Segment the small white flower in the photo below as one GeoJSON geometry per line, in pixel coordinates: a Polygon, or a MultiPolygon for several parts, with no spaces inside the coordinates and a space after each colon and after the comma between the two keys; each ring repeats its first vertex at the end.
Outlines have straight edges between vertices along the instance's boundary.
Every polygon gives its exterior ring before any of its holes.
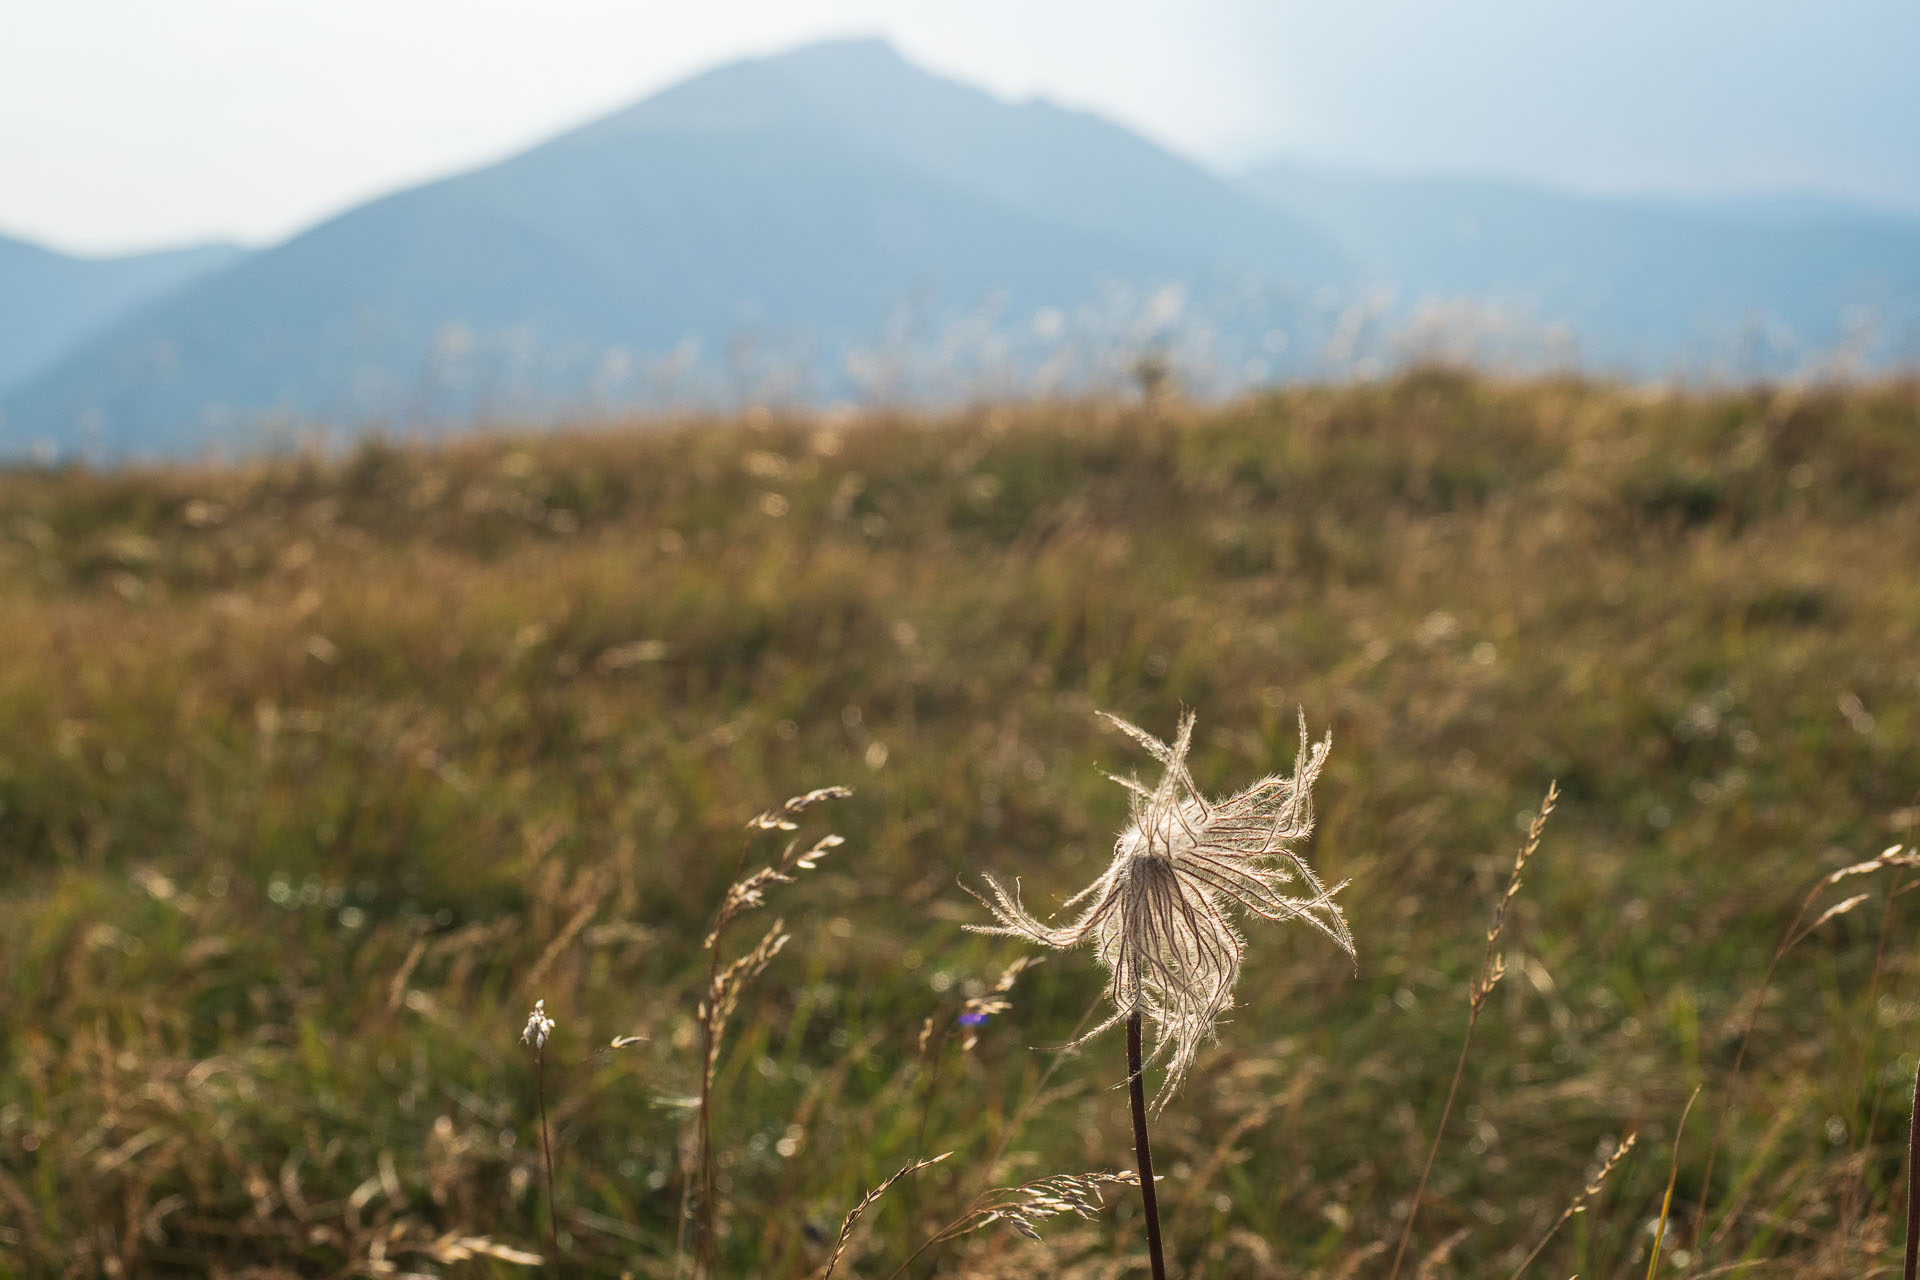
{"type": "Polygon", "coordinates": [[[1289,844],[1310,834],[1314,823],[1310,790],[1330,747],[1330,738],[1310,745],[1302,716],[1300,752],[1292,778],[1269,776],[1226,800],[1209,801],[1200,793],[1186,765],[1195,718],[1187,713],[1171,745],[1116,717],[1106,717],[1163,763],[1166,771],[1156,787],[1115,778],[1133,794],[1131,820],[1116,841],[1112,862],[1101,876],[1064,905],[1087,903],[1077,918],[1056,928],[1027,912],[1017,892],[986,876],[995,926],[970,926],[976,932],[1021,937],[1057,950],[1089,943],[1111,975],[1108,992],[1116,1011],[1083,1040],[1139,1014],[1154,1027],[1153,1057],[1170,1055],[1156,1108],[1178,1089],[1200,1045],[1213,1037],[1216,1020],[1230,1008],[1246,942],[1229,919],[1229,909],[1269,921],[1302,920],[1352,955],[1354,942],[1334,897],[1345,884],[1326,887],[1289,844]]]}
{"type": "Polygon", "coordinates": [[[531,1044],[537,1049],[543,1049],[555,1025],[555,1021],[546,1014],[544,1007],[544,999],[538,999],[522,1033],[522,1042],[531,1044]]]}

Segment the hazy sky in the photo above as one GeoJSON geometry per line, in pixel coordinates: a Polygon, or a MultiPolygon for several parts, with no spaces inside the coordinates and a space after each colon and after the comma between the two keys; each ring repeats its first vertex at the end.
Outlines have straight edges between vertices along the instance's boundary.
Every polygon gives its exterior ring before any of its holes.
{"type": "Polygon", "coordinates": [[[1920,210],[1920,0],[949,0],[706,0],[671,4],[602,0],[0,0],[0,229],[79,251],[113,251],[216,237],[269,242],[373,195],[498,157],[716,63],[830,36],[882,33],[917,62],[1017,98],[1036,94],[1099,111],[1221,166],[1275,153],[1379,171],[1493,174],[1603,191],[1693,194],[1792,188],[1920,210]]]}

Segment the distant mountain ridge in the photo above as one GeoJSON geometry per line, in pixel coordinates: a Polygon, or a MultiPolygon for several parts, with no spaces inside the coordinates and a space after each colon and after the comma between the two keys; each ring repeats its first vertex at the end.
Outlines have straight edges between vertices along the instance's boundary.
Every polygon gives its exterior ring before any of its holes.
{"type": "Polygon", "coordinates": [[[1254,267],[1280,271],[1310,287],[1347,278],[1348,266],[1325,234],[1298,222],[1278,221],[1261,202],[1225,185],[1219,176],[1104,119],[1041,101],[1007,104],[978,89],[927,73],[906,62],[883,40],[859,39],[812,46],[753,66],[751,79],[737,66],[702,75],[579,132],[586,138],[654,128],[729,130],[752,118],[792,120],[801,113],[834,135],[888,156],[955,190],[968,191],[1017,213],[1214,266],[1254,267]]]}
{"type": "Polygon", "coordinates": [[[82,339],[142,304],[244,257],[245,251],[233,244],[215,243],[132,255],[85,257],[64,254],[0,234],[0,393],[24,381],[82,339]]]}
{"type": "MultiPolygon", "coordinates": [[[[36,447],[124,456],[258,450],[294,431],[544,419],[645,406],[878,398],[925,401],[1119,386],[1142,353],[1160,351],[1201,394],[1294,377],[1334,377],[1425,357],[1644,375],[1775,376],[1842,355],[1864,369],[1920,361],[1920,222],[1798,199],[1691,205],[1596,200],[1486,181],[1367,178],[1283,165],[1224,177],[1097,117],[1037,101],[1015,104],[912,66],[881,41],[856,39],[716,68],[496,164],[370,201],[267,250],[228,258],[88,313],[60,342],[13,340],[20,378],[0,381],[0,458],[36,447]]],[[[36,309],[14,307],[0,251],[0,327],[36,309]]]]}
{"type": "MultiPolygon", "coordinates": [[[[1325,230],[1359,265],[1366,282],[1393,295],[1385,310],[1406,325],[1423,304],[1469,301],[1481,307],[1483,327],[1505,322],[1537,339],[1551,326],[1571,349],[1565,355],[1588,368],[1646,373],[1702,371],[1734,377],[1776,375],[1827,357],[1848,356],[1868,368],[1920,361],[1920,220],[1806,197],[1758,197],[1687,203],[1574,196],[1513,182],[1458,178],[1384,178],[1272,163],[1245,175],[1246,187],[1279,210],[1325,230]]],[[[1456,308],[1456,341],[1472,337],[1456,308]]]]}
{"type": "Polygon", "coordinates": [[[1015,106],[911,68],[882,43],[858,40],[720,68],[493,166],[374,200],[128,318],[2,401],[8,436],[73,446],[80,422],[108,454],[175,453],[218,442],[245,448],[258,420],[348,424],[579,412],[669,393],[817,400],[852,394],[899,394],[909,364],[951,381],[1016,383],[1046,358],[1023,347],[1079,336],[1086,351],[1146,341],[1178,315],[1187,290],[1254,274],[1291,288],[1347,279],[1353,269],[1323,236],[1271,212],[1235,185],[1096,119],[1037,104],[1015,106]]]}

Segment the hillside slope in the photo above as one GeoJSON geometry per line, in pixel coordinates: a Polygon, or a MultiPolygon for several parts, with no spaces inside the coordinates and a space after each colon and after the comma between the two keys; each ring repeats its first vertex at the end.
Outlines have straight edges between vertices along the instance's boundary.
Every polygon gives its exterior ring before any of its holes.
{"type": "Polygon", "coordinates": [[[0,394],[23,382],[81,340],[148,301],[235,262],[246,252],[233,245],[213,244],[125,256],[79,257],[56,252],[22,240],[0,235],[0,394]]]}
{"type": "MultiPolygon", "coordinates": [[[[787,833],[746,829],[770,804],[833,783],[855,792],[804,814],[799,849],[831,829],[848,840],[732,929],[729,959],[783,918],[793,941],[745,991],[721,1049],[715,1115],[726,1223],[719,1276],[809,1280],[861,1194],[910,1161],[955,1152],[872,1207],[844,1274],[885,1277],[984,1188],[1132,1164],[1119,1033],[1056,1056],[1102,997],[1092,954],[1052,955],[974,1027],[958,1020],[1030,946],[974,934],[982,874],[1013,880],[1044,915],[1108,864],[1129,798],[1107,775],[1156,777],[1156,764],[1096,711],[1166,734],[1192,709],[1195,783],[1219,796],[1293,764],[1299,712],[1331,741],[1309,858],[1343,893],[1359,964],[1304,927],[1253,921],[1234,1011],[1154,1128],[1169,1249],[1220,1280],[1367,1274],[1399,1232],[1459,1054],[1466,1002],[1523,826],[1554,779],[1562,799],[1505,922],[1507,975],[1485,1007],[1412,1251],[1451,1250],[1457,1275],[1510,1277],[1621,1138],[1641,1145],[1539,1259],[1538,1277],[1644,1275],[1683,1106],[1704,1085],[1681,1147],[1673,1231],[1695,1266],[1831,1280],[1898,1271],[1920,901],[1884,871],[1831,884],[1801,921],[1865,895],[1768,966],[1820,878],[1920,837],[1920,389],[1912,385],[1685,396],[1562,382],[1504,385],[1428,373],[1357,388],[1298,388],[1224,407],[998,406],[931,419],[770,417],[468,441],[215,467],[0,472],[0,1254],[25,1275],[427,1271],[435,1242],[477,1236],[536,1253],[546,1247],[536,1063],[517,1037],[536,998],[559,1022],[544,1068],[568,1276],[671,1275],[714,909],[731,880],[778,857],[787,833]],[[1686,1239],[1701,1194],[1710,1230],[1686,1239]]],[[[1032,1245],[1004,1223],[931,1250],[907,1275],[1096,1279],[1141,1252],[1138,1205],[1119,1187],[1092,1220],[1039,1220],[1032,1245]]]]}

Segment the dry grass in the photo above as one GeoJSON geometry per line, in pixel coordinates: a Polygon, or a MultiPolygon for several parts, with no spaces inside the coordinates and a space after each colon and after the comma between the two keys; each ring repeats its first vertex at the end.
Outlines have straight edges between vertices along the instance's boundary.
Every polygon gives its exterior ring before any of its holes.
{"type": "MultiPolygon", "coordinates": [[[[1458,1050],[1458,1005],[1520,815],[1553,777],[1563,792],[1551,839],[1508,921],[1507,978],[1490,996],[1420,1214],[1415,1272],[1510,1275],[1628,1130],[1664,1154],[1689,1092],[1727,1120],[1708,1186],[1706,1140],[1683,1145],[1661,1273],[1855,1274],[1896,1265],[1916,989],[1910,897],[1829,917],[1761,979],[1808,886],[1913,834],[1920,817],[1920,394],[1912,385],[1681,397],[1564,383],[1506,386],[1429,372],[1379,386],[1294,392],[1224,410],[1067,405],[920,420],[748,421],[154,472],[0,477],[0,1270],[30,1275],[486,1273],[544,1245],[533,1059],[515,1039],[536,996],[559,1023],[546,1052],[562,1249],[577,1274],[670,1275],[681,1216],[682,1138],[699,1103],[706,931],[763,798],[851,781],[833,819],[849,843],[780,903],[794,941],[740,997],[711,1084],[716,1267],[724,1274],[800,1278],[824,1268],[849,1208],[898,1168],[953,1150],[868,1209],[838,1274],[885,1274],[990,1188],[1124,1166],[1129,1140],[1105,1062],[1052,1055],[1099,994],[1090,966],[1042,965],[972,1037],[945,1033],[1018,951],[962,931],[982,918],[955,882],[986,864],[1020,868],[1041,915],[1106,855],[1125,800],[1101,775],[1128,762],[1092,709],[1152,725],[1200,714],[1190,767],[1207,789],[1286,765],[1298,705],[1332,721],[1312,863],[1367,890],[1343,900],[1364,964],[1276,932],[1248,950],[1241,1007],[1154,1133],[1175,1270],[1207,1277],[1373,1274],[1402,1225],[1458,1050]]],[[[929,1250],[907,1275],[1116,1277],[1140,1266],[1138,1204],[1113,1195],[1101,1220],[972,1233],[929,1250]]],[[[1637,1155],[1550,1242],[1533,1273],[1645,1274],[1668,1168],[1637,1155]]]]}

